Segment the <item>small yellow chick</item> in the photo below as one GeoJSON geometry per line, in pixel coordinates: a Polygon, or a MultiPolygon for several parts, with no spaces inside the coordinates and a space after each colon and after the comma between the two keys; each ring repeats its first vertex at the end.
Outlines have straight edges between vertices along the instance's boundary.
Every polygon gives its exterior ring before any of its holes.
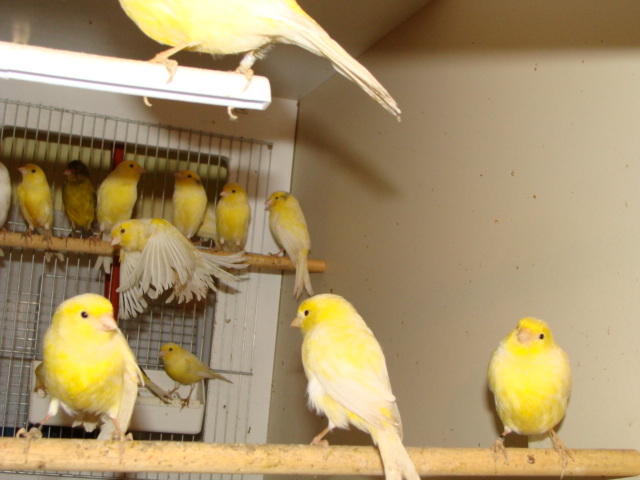
{"type": "Polygon", "coordinates": [[[296,45],[316,55],[327,58],[338,72],[355,83],[384,108],[399,119],[401,113],[394,99],[369,71],[352,57],[293,0],[120,0],[120,4],[126,13],[146,35],[159,43],[174,47],[157,55],[152,61],[165,64],[173,77],[178,63],[168,58],[181,50],[197,51],[211,54],[215,56],[248,52],[243,58],[237,71],[251,77],[253,63],[264,55],[273,44],[279,43],[296,45]]]}
{"type": "Polygon", "coordinates": [[[111,301],[100,295],[88,293],[73,297],[61,303],[54,313],[51,324],[45,335],[43,348],[44,382],[51,397],[50,407],[40,426],[57,413],[60,406],[71,415],[98,416],[105,420],[98,439],[110,440],[115,432],[122,441],[128,428],[139,386],[143,383],[142,376],[134,355],[115,321],[111,301]]]}
{"type": "Polygon", "coordinates": [[[72,226],[72,231],[80,228],[82,237],[90,236],[95,218],[96,202],[96,190],[90,178],[86,165],[79,160],[74,160],[69,163],[63,173],[66,179],[62,189],[62,198],[66,214],[70,221],[72,226]]]}
{"type": "Polygon", "coordinates": [[[232,382],[203,363],[192,353],[175,343],[167,343],[162,345],[159,351],[159,355],[162,361],[164,369],[168,376],[177,383],[176,387],[170,393],[176,392],[180,385],[191,385],[189,394],[186,399],[181,399],[184,405],[188,406],[191,395],[197,383],[204,379],[216,379],[231,383],[232,382]]]}
{"type": "MultiPolygon", "coordinates": [[[[137,187],[141,174],[146,171],[135,161],[129,160],[120,163],[103,181],[98,190],[96,215],[100,232],[104,241],[109,241],[111,229],[117,223],[131,218],[137,198],[137,187]]],[[[111,257],[99,257],[94,268],[99,269],[102,265],[107,273],[110,269],[111,257]]]]}
{"type": "Polygon", "coordinates": [[[120,317],[125,319],[143,312],[147,306],[144,296],[155,299],[166,290],[173,291],[166,303],[176,298],[180,303],[203,299],[210,289],[217,290],[214,279],[218,278],[230,282],[237,281],[236,277],[223,268],[241,269],[246,267],[244,253],[240,252],[232,255],[216,255],[204,252],[198,249],[170,223],[162,218],[126,220],[115,225],[112,230],[112,245],[120,245],[120,286],[121,302],[120,317]]]}
{"type": "Polygon", "coordinates": [[[564,417],[571,389],[571,371],[568,356],[555,342],[549,327],[544,321],[532,318],[523,318],[515,329],[506,336],[492,355],[488,368],[488,384],[495,397],[496,410],[504,426],[504,432],[496,441],[493,448],[495,454],[501,450],[507,459],[507,453],[503,443],[505,436],[512,432],[524,435],[535,435],[548,433],[552,439],[565,467],[570,454],[553,429],[564,417]]]}
{"type": "Polygon", "coordinates": [[[296,267],[296,278],[294,290],[294,296],[298,299],[304,289],[309,295],[313,295],[307,263],[310,246],[310,239],[305,218],[298,201],[293,195],[282,191],[278,191],[271,194],[266,203],[267,209],[270,213],[269,218],[270,229],[277,244],[284,249],[296,267]]]}
{"type": "Polygon", "coordinates": [[[217,243],[224,251],[238,251],[243,249],[246,241],[251,213],[246,191],[243,187],[236,183],[227,183],[223,188],[220,194],[220,198],[216,206],[216,217],[217,243]]]}
{"type": "Polygon", "coordinates": [[[26,164],[18,168],[22,176],[22,179],[16,190],[17,198],[21,212],[28,225],[27,233],[42,230],[45,238],[49,243],[52,237],[53,211],[53,202],[50,188],[46,177],[42,169],[38,166],[34,164],[26,164]]]}
{"type": "Polygon", "coordinates": [[[305,373],[309,382],[307,391],[309,404],[317,413],[326,415],[329,421],[328,427],[313,439],[312,444],[320,444],[324,436],[334,428],[347,428],[351,424],[371,435],[374,442],[379,448],[387,480],[419,480],[418,475],[414,465],[402,443],[402,425],[395,397],[392,393],[384,355],[376,338],[352,305],[341,296],[330,294],[322,294],[309,298],[301,303],[291,326],[300,327],[303,334],[302,361],[305,373]]]}
{"type": "Polygon", "coordinates": [[[172,198],[173,212],[173,225],[185,236],[190,239],[197,233],[204,219],[208,201],[205,189],[198,174],[189,170],[186,170],[175,173],[175,184],[174,193],[172,198]]]}

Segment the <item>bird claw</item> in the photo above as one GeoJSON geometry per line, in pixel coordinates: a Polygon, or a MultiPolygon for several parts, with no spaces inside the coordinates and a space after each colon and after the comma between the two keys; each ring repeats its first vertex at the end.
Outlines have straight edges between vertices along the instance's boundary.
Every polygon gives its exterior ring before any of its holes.
{"type": "Polygon", "coordinates": [[[38,439],[42,438],[42,433],[40,429],[36,427],[32,427],[28,432],[25,428],[21,428],[17,431],[16,436],[16,438],[25,438],[29,440],[32,439],[38,439]]]}
{"type": "Polygon", "coordinates": [[[503,437],[498,437],[495,441],[491,449],[493,454],[494,461],[497,469],[497,465],[499,454],[501,453],[503,454],[506,465],[509,465],[509,461],[507,449],[504,445],[504,441],[503,437]]]}
{"type": "Polygon", "coordinates": [[[324,439],[320,439],[316,437],[312,440],[311,445],[323,447],[327,447],[330,445],[329,444],[328,440],[324,439]]]}

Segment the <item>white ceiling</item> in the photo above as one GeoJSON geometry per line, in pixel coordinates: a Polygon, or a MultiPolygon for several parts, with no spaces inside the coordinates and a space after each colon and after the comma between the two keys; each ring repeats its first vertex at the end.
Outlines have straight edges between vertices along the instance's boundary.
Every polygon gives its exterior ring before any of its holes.
{"type": "MultiPolygon", "coordinates": [[[[119,57],[138,59],[149,59],[164,48],[145,36],[128,18],[121,9],[117,0],[0,0],[0,41],[12,41],[15,25],[28,26],[29,34],[28,44],[119,57]]],[[[430,0],[298,0],[301,6],[351,54],[356,57],[426,4],[430,0]]],[[[335,72],[327,61],[296,47],[279,45],[270,51],[267,57],[257,63],[254,69],[258,75],[264,75],[270,78],[273,96],[294,99],[301,99],[335,72]]],[[[210,55],[182,52],[175,57],[182,64],[196,67],[229,70],[234,70],[240,60],[237,56],[214,60],[210,55]]]]}

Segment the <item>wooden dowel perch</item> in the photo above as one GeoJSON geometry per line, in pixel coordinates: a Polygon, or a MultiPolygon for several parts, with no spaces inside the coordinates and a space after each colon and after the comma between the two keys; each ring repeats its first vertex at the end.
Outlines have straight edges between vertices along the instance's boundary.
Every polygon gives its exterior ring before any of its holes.
{"type": "MultiPolygon", "coordinates": [[[[373,447],[333,446],[321,447],[305,445],[275,445],[219,444],[184,442],[137,441],[124,443],[86,440],[42,439],[29,441],[18,438],[0,438],[0,470],[41,471],[66,471],[70,470],[116,472],[230,473],[247,474],[338,475],[382,475],[382,465],[378,451],[373,447]]],[[[554,449],[509,449],[509,464],[500,456],[496,462],[490,449],[413,448],[407,448],[420,476],[560,476],[562,470],[560,458],[554,449]]],[[[623,477],[640,475],[640,453],[635,450],[572,450],[573,458],[564,472],[565,476],[623,477]]]]}
{"type": "MultiPolygon", "coordinates": [[[[49,245],[41,235],[33,235],[26,238],[22,233],[2,232],[0,236],[0,246],[44,250],[49,249],[53,251],[83,253],[99,255],[112,255],[115,250],[108,242],[65,237],[53,237],[49,245]]],[[[294,265],[288,257],[247,253],[247,263],[252,266],[281,270],[295,270],[294,265]]],[[[326,271],[326,263],[322,260],[308,259],[309,273],[321,273],[326,271]]],[[[219,252],[211,249],[204,251],[224,255],[226,252],[219,252]]]]}

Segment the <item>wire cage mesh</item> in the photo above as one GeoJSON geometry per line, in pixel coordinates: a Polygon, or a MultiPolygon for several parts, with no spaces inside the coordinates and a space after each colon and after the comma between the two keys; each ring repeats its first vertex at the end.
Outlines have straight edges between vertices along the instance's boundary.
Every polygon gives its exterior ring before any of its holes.
{"type": "MultiPolygon", "coordinates": [[[[89,167],[95,186],[111,171],[114,157],[137,161],[146,169],[138,186],[139,197],[134,210],[134,218],[159,217],[171,220],[171,199],[175,171],[192,169],[200,175],[208,195],[210,207],[215,204],[222,186],[228,181],[235,181],[246,187],[253,213],[263,211],[263,203],[269,191],[272,146],[269,142],[182,129],[0,99],[0,159],[9,169],[14,191],[19,179],[17,168],[26,163],[35,163],[43,168],[52,190],[55,213],[53,234],[61,238],[71,234],[71,226],[63,212],[61,194],[63,171],[69,161],[79,159],[89,167]]],[[[262,275],[257,271],[248,271],[233,285],[219,284],[219,292],[211,292],[206,300],[184,304],[166,303],[161,299],[151,302],[149,310],[135,318],[119,321],[120,328],[127,337],[140,365],[146,370],[162,374],[158,356],[159,347],[166,342],[178,343],[229,378],[233,384],[211,381],[205,390],[208,398],[201,405],[204,415],[197,433],[177,433],[170,430],[172,411],[156,421],[156,429],[135,430],[135,419],[132,424],[134,439],[243,443],[251,430],[250,411],[257,404],[252,391],[256,336],[262,275]]],[[[0,391],[0,436],[12,436],[31,419],[29,409],[37,392],[33,392],[33,370],[42,357],[42,338],[57,305],[65,299],[84,292],[104,294],[109,291],[110,277],[94,268],[97,256],[73,252],[47,262],[43,252],[30,249],[26,238],[24,248],[3,248],[4,258],[0,260],[0,384],[5,386],[0,391]]],[[[247,250],[263,251],[267,218],[259,212],[252,220],[247,243],[247,250]]],[[[44,426],[43,436],[63,438],[93,436],[80,429],[61,426],[44,426]]],[[[26,225],[17,207],[15,195],[5,228],[13,232],[25,232],[26,225]]],[[[76,476],[103,477],[112,474],[93,472],[67,472],[76,476]]],[[[167,474],[136,474],[141,478],[178,478],[167,474]]]]}

